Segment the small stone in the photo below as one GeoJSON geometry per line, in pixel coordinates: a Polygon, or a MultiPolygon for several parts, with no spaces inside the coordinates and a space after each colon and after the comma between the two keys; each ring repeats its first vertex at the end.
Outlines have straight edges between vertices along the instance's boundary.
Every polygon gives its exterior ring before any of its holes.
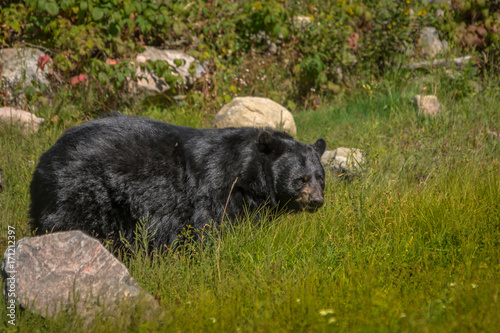
{"type": "Polygon", "coordinates": [[[463,67],[466,65],[473,59],[472,56],[465,56],[463,57],[459,57],[454,59],[453,61],[456,66],[463,67]]]}
{"type": "Polygon", "coordinates": [[[20,126],[24,134],[26,134],[30,131],[39,131],[40,125],[44,122],[44,118],[40,118],[29,112],[10,107],[0,107],[0,120],[8,125],[13,125],[20,126]]]}
{"type": "Polygon", "coordinates": [[[279,50],[279,48],[276,43],[273,42],[269,44],[269,46],[268,50],[270,53],[274,55],[278,54],[279,50]]]}
{"type": "Polygon", "coordinates": [[[441,103],[439,101],[436,96],[432,95],[417,95],[414,97],[414,101],[420,112],[424,115],[428,115],[432,116],[435,115],[441,111],[442,107],[441,103]]]}
{"type": "MultiPolygon", "coordinates": [[[[136,60],[139,63],[144,63],[148,60],[155,61],[159,60],[168,63],[172,68],[172,73],[181,77],[185,86],[192,86],[196,80],[202,77],[206,73],[206,68],[197,59],[178,50],[163,50],[152,47],[146,47],[146,50],[142,53],[137,55],[136,60]],[[194,67],[194,76],[189,71],[192,66],[194,67]],[[175,62],[179,63],[180,60],[180,65],[178,66],[175,62]]],[[[142,70],[141,68],[137,68],[136,71],[137,82],[133,82],[129,79],[129,90],[133,92],[138,90],[155,93],[163,93],[169,90],[170,86],[166,83],[164,79],[159,77],[156,73],[142,70]]]]}
{"type": "Polygon", "coordinates": [[[323,165],[332,171],[336,174],[342,177],[352,178],[355,174],[359,172],[364,163],[365,163],[364,152],[359,149],[355,148],[349,148],[341,147],[334,150],[329,151],[325,151],[321,159],[323,165]]]}
{"type": "Polygon", "coordinates": [[[488,131],[487,134],[492,137],[497,139],[500,138],[500,131],[488,131]]]}
{"type": "Polygon", "coordinates": [[[281,45],[283,41],[283,37],[280,33],[276,41],[273,41],[271,37],[264,31],[260,31],[260,32],[256,34],[250,35],[250,39],[251,39],[257,43],[259,43],[264,44],[268,46],[267,51],[268,52],[274,55],[278,54],[280,49],[280,45],[281,45]]]}
{"type": "Polygon", "coordinates": [[[336,83],[341,83],[344,77],[342,69],[340,66],[337,66],[333,67],[333,74],[336,83]]]}
{"type": "Polygon", "coordinates": [[[460,68],[465,66],[473,59],[472,56],[466,56],[462,57],[456,58],[452,60],[444,59],[436,59],[429,61],[418,62],[409,64],[404,66],[406,68],[413,69],[426,68],[439,67],[443,67],[455,65],[455,66],[460,68]]]}
{"type": "Polygon", "coordinates": [[[451,0],[423,0],[422,3],[425,4],[443,3],[448,3],[448,4],[451,8],[452,2],[451,0]]]}
{"type": "Polygon", "coordinates": [[[433,57],[445,51],[447,48],[439,38],[438,32],[435,28],[431,27],[425,27],[421,29],[420,38],[420,43],[421,51],[423,55],[433,57]]]}
{"type": "Polygon", "coordinates": [[[308,16],[296,16],[293,20],[293,24],[297,27],[302,30],[313,22],[313,20],[308,16]]]}
{"type": "Polygon", "coordinates": [[[253,97],[238,97],[221,108],[221,110],[215,115],[212,125],[217,128],[230,127],[254,127],[275,129],[282,130],[292,135],[296,135],[296,126],[292,114],[285,108],[279,104],[267,98],[253,97]]]}

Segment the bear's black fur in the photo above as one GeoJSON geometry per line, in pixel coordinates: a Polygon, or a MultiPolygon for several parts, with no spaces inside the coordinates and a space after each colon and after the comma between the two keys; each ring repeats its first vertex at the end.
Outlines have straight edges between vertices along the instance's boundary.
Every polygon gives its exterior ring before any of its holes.
{"type": "Polygon", "coordinates": [[[326,148],[325,140],[319,138],[312,146],[298,142],[288,135],[277,131],[252,128],[198,129],[177,126],[145,118],[124,116],[116,116],[88,122],[70,129],[41,157],[31,184],[31,227],[38,234],[53,231],[79,229],[101,239],[117,239],[119,232],[130,241],[138,221],[148,216],[150,220],[150,228],[156,230],[151,244],[155,247],[171,244],[185,226],[200,229],[212,221],[220,224],[224,217],[235,219],[245,214],[245,210],[254,211],[263,207],[274,207],[292,210],[313,210],[323,205],[324,171],[319,159],[326,148]]]}

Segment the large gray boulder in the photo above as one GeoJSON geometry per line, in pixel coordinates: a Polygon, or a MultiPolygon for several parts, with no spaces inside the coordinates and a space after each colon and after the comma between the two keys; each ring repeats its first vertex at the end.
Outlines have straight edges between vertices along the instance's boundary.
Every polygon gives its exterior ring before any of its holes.
{"type": "Polygon", "coordinates": [[[47,76],[50,72],[51,60],[44,52],[34,48],[10,48],[0,49],[0,88],[8,92],[6,103],[11,103],[16,102],[24,97],[24,94],[15,88],[22,89],[32,86],[34,82],[45,85],[50,85],[47,76]]]}
{"type": "MultiPolygon", "coordinates": [[[[163,50],[152,47],[146,47],[145,51],[137,55],[136,60],[139,63],[146,63],[148,60],[155,61],[159,60],[164,61],[172,67],[172,73],[179,76],[182,78],[184,85],[189,86],[193,85],[197,79],[201,78],[206,73],[206,67],[193,57],[178,50],[163,50]],[[193,75],[190,73],[190,68],[194,69],[193,75]]],[[[154,93],[163,93],[169,90],[170,86],[161,78],[155,73],[137,68],[136,75],[139,79],[135,83],[131,83],[130,87],[133,92],[137,90],[154,93]]]]}
{"type": "Polygon", "coordinates": [[[8,305],[13,303],[43,316],[50,316],[62,310],[75,310],[81,317],[90,318],[102,311],[108,314],[112,314],[119,309],[122,303],[132,306],[146,302],[153,310],[159,306],[152,296],[143,292],[137,283],[130,275],[125,266],[103,247],[99,241],[79,231],[69,231],[22,239],[7,249],[4,255],[1,265],[1,272],[4,283],[4,294],[8,305]]]}
{"type": "Polygon", "coordinates": [[[24,87],[32,84],[31,81],[34,80],[39,83],[47,85],[49,84],[47,77],[50,67],[51,61],[43,65],[43,69],[38,66],[38,61],[40,57],[44,57],[45,53],[37,49],[31,48],[6,48],[0,50],[1,78],[2,82],[6,83],[11,86],[13,86],[19,83],[24,87]]]}
{"type": "Polygon", "coordinates": [[[296,135],[296,127],[293,116],[288,110],[279,104],[267,98],[253,97],[237,97],[229,103],[222,107],[220,111],[216,114],[213,120],[213,126],[217,128],[230,127],[255,127],[268,128],[282,130],[292,135],[296,135]]]}

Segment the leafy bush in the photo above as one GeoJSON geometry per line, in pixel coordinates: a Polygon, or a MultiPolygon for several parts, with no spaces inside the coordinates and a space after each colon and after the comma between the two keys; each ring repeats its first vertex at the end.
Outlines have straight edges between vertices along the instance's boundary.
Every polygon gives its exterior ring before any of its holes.
{"type": "MultiPolygon", "coordinates": [[[[261,94],[292,106],[297,102],[308,103],[327,93],[339,94],[342,85],[349,85],[361,75],[381,75],[401,57],[408,57],[407,52],[415,43],[419,29],[424,24],[436,25],[457,47],[485,52],[485,65],[497,68],[500,41],[498,21],[500,14],[497,2],[480,0],[454,1],[451,9],[446,3],[429,5],[413,0],[391,1],[356,0],[346,1],[311,0],[306,3],[274,0],[249,2],[241,0],[214,2],[195,1],[115,0],[106,1],[90,0],[28,0],[24,2],[11,2],[0,9],[1,30],[0,45],[11,46],[26,43],[45,47],[51,55],[56,72],[66,85],[82,84],[84,75],[86,85],[98,87],[104,108],[119,107],[127,77],[135,74],[131,61],[145,44],[170,49],[183,49],[207,65],[209,70],[206,76],[197,83],[197,92],[188,93],[188,100],[194,100],[211,112],[237,94],[261,94]],[[445,9],[442,17],[435,18],[437,9],[445,9]],[[254,73],[246,72],[250,67],[254,73]]],[[[172,86],[171,94],[186,93],[169,67],[159,63],[144,65],[152,68],[172,86]]]]}
{"type": "Polygon", "coordinates": [[[498,1],[476,0],[454,0],[452,3],[452,8],[448,8],[448,4],[444,3],[432,7],[444,10],[444,15],[435,24],[444,33],[446,38],[453,42],[458,47],[468,52],[473,51],[478,51],[484,54],[479,58],[485,68],[493,70],[495,72],[499,72],[500,68],[499,64],[500,56],[500,5],[498,1]]]}

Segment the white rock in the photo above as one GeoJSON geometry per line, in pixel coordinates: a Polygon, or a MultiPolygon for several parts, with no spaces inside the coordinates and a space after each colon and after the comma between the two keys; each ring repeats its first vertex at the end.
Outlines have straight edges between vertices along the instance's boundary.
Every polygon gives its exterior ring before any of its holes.
{"type": "Polygon", "coordinates": [[[417,95],[414,97],[414,101],[420,112],[425,115],[435,115],[439,112],[441,111],[442,107],[441,103],[439,101],[436,96],[432,95],[417,95]]]}
{"type": "Polygon", "coordinates": [[[500,138],[500,131],[488,131],[487,134],[494,138],[500,138]]]}
{"type": "Polygon", "coordinates": [[[292,135],[296,135],[296,126],[292,114],[285,108],[279,104],[267,98],[253,97],[237,97],[232,101],[221,108],[221,109],[215,116],[213,120],[213,126],[217,128],[230,127],[253,127],[268,128],[282,130],[292,135]]]}
{"type": "Polygon", "coordinates": [[[448,3],[451,8],[452,2],[451,0],[423,0],[422,3],[426,4],[443,3],[448,3]]]}
{"type": "Polygon", "coordinates": [[[32,48],[8,48],[4,49],[0,49],[1,79],[6,83],[12,86],[21,83],[21,87],[29,86],[31,85],[31,81],[34,80],[42,84],[48,85],[49,82],[46,76],[49,72],[51,61],[47,64],[44,65],[44,69],[38,68],[38,58],[45,55],[42,51],[32,48]]]}
{"type": "Polygon", "coordinates": [[[40,126],[44,122],[44,118],[40,118],[29,112],[22,110],[17,109],[10,107],[0,107],[0,121],[1,121],[10,125],[11,124],[20,126],[23,130],[24,134],[31,130],[34,131],[38,131],[40,126]]]}
{"type": "Polygon", "coordinates": [[[463,67],[466,65],[473,59],[472,56],[465,56],[463,57],[459,57],[452,60],[446,59],[436,59],[429,61],[418,62],[409,64],[404,66],[405,68],[414,69],[424,68],[439,67],[445,67],[453,65],[453,64],[458,67],[463,67]]]}
{"type": "Polygon", "coordinates": [[[325,151],[321,159],[322,163],[326,166],[330,167],[336,171],[346,172],[351,172],[356,171],[363,165],[365,161],[364,154],[360,149],[354,148],[349,148],[341,147],[334,150],[329,151],[325,151]]]}
{"type": "Polygon", "coordinates": [[[447,48],[447,42],[443,43],[439,38],[438,32],[435,28],[431,27],[425,27],[421,29],[420,38],[420,46],[422,50],[422,54],[428,56],[433,57],[439,54],[444,52],[447,48]]]}
{"type": "Polygon", "coordinates": [[[313,23],[313,20],[308,16],[296,16],[293,20],[293,24],[298,27],[302,29],[313,23]]]}
{"type": "Polygon", "coordinates": [[[35,48],[23,48],[10,48],[0,49],[0,86],[5,92],[4,96],[0,96],[0,102],[7,104],[26,104],[26,98],[23,89],[33,85],[33,82],[49,86],[49,82],[47,75],[51,73],[50,69],[52,62],[48,56],[48,63],[43,64],[43,69],[37,65],[40,57],[45,56],[45,53],[35,48]]]}

